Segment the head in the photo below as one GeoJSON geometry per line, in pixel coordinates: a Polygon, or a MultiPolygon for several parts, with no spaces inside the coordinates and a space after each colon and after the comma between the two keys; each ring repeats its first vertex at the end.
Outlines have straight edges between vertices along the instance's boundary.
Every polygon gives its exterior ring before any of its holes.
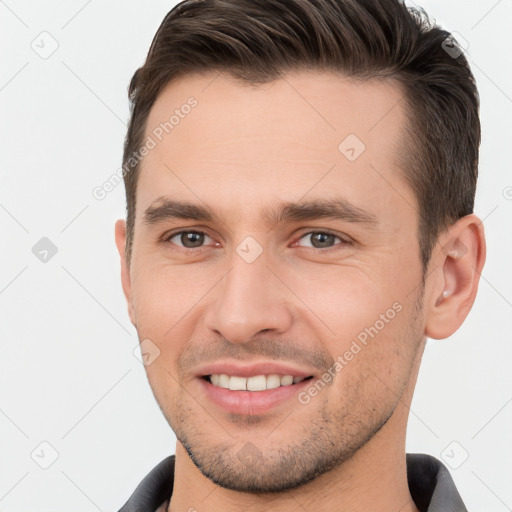
{"type": "Polygon", "coordinates": [[[145,64],[134,73],[129,89],[132,111],[123,156],[128,218],[116,224],[116,238],[122,261],[122,279],[131,318],[141,341],[148,340],[161,354],[145,368],[159,406],[193,462],[210,479],[230,489],[257,492],[285,490],[309,482],[390,433],[405,435],[406,416],[426,336],[445,339],[461,325],[473,303],[485,255],[482,225],[473,214],[480,136],[477,88],[463,53],[455,58],[444,49],[449,34],[395,0],[275,0],[193,0],[180,3],[165,17],[152,43],[145,64]],[[227,410],[210,399],[207,375],[229,362],[236,369],[273,360],[310,379],[294,385],[296,396],[268,409],[227,410]]]}

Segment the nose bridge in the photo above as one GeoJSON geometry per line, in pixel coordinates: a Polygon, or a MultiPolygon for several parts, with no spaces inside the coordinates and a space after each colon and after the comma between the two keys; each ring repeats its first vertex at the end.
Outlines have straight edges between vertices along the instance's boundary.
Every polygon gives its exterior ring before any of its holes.
{"type": "MultiPolygon", "coordinates": [[[[207,327],[220,333],[223,337],[232,342],[244,342],[259,332],[265,330],[273,330],[282,332],[289,328],[292,320],[291,312],[286,300],[282,286],[280,287],[274,275],[266,266],[270,263],[263,253],[254,260],[246,259],[244,253],[234,252],[230,262],[230,269],[219,285],[213,302],[207,316],[207,327]]],[[[243,243],[238,249],[243,248],[243,243]]]]}

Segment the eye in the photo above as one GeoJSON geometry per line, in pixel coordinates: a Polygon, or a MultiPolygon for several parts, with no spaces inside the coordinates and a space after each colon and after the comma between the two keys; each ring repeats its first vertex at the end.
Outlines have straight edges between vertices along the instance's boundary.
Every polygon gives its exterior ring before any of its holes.
{"type": "Polygon", "coordinates": [[[167,237],[165,241],[171,242],[175,245],[188,249],[192,249],[202,247],[206,240],[213,241],[213,239],[203,232],[199,231],[181,231],[171,235],[167,237]]]}
{"type": "Polygon", "coordinates": [[[296,244],[303,247],[311,247],[317,249],[329,249],[336,245],[348,244],[348,242],[344,240],[339,236],[328,232],[309,232],[302,236],[296,244]],[[303,239],[307,243],[300,243],[303,239]],[[337,240],[342,243],[336,243],[336,239],[337,240]]]}

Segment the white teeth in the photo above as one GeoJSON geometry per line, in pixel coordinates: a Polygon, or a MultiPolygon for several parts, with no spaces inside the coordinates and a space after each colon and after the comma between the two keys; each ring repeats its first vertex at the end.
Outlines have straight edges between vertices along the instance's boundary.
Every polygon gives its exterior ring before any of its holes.
{"type": "Polygon", "coordinates": [[[233,376],[229,378],[229,384],[228,386],[230,390],[246,390],[247,384],[247,379],[242,377],[233,376]]]}
{"type": "Polygon", "coordinates": [[[223,374],[219,375],[217,386],[229,389],[229,380],[230,380],[229,376],[225,374],[223,374]]]}
{"type": "Polygon", "coordinates": [[[267,377],[267,389],[272,389],[280,387],[281,384],[279,375],[270,375],[268,376],[267,377]]]}
{"type": "Polygon", "coordinates": [[[285,386],[293,384],[294,381],[292,376],[290,375],[285,375],[280,378],[280,384],[281,386],[285,386]]]}
{"type": "Polygon", "coordinates": [[[247,390],[254,391],[261,391],[267,389],[266,378],[263,374],[258,376],[254,376],[247,379],[247,390]]]}
{"type": "Polygon", "coordinates": [[[260,391],[277,388],[281,386],[287,386],[301,382],[306,378],[304,377],[294,377],[291,375],[287,375],[281,376],[276,374],[266,375],[261,375],[253,376],[248,378],[236,376],[229,376],[226,374],[211,374],[210,379],[211,383],[216,386],[231,390],[239,390],[260,391]]]}

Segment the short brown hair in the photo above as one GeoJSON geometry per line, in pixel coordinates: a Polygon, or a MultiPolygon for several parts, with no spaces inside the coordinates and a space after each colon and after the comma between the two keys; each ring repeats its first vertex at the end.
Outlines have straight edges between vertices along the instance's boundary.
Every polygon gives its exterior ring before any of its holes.
{"type": "Polygon", "coordinates": [[[478,168],[478,150],[480,143],[479,98],[475,81],[464,54],[448,32],[431,22],[423,10],[405,7],[403,0],[185,0],[175,6],[165,17],[154,37],[144,65],[135,71],[129,86],[131,116],[124,146],[123,167],[127,204],[127,230],[126,253],[129,263],[133,242],[136,189],[140,163],[129,165],[129,158],[142,146],[149,113],[160,92],[170,81],[187,74],[222,70],[242,82],[258,85],[273,81],[289,71],[304,70],[332,71],[358,79],[393,79],[401,85],[405,93],[405,106],[408,122],[398,157],[404,178],[415,194],[418,202],[418,235],[421,260],[425,271],[432,251],[440,233],[458,219],[473,212],[478,168]]]}

